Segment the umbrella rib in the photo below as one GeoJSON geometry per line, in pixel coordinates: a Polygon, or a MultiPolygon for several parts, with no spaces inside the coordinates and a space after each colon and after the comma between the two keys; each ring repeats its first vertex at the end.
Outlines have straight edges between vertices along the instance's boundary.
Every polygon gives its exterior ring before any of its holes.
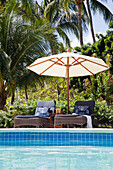
{"type": "Polygon", "coordinates": [[[79,64],[81,63],[77,61],[80,59],[82,59],[84,60],[80,62],[84,62],[87,61],[98,65],[103,67],[107,68],[109,67],[102,64],[100,64],[96,62],[86,59],[85,59],[81,57],[80,57],[77,59],[76,59],[73,57],[72,57],[75,61],[74,60],[72,64],[75,65],[77,65],[73,63],[78,62],[77,64],[79,64]]]}
{"type": "MultiPolygon", "coordinates": [[[[62,65],[62,64],[65,65],[65,63],[61,60],[63,57],[62,57],[60,59],[59,58],[55,58],[58,59],[58,61],[60,61],[61,63],[55,63],[59,65],[62,65]],[[61,64],[61,63],[63,63],[61,64]]],[[[50,60],[51,62],[56,62],[51,59],[51,60],[50,60]]]]}
{"type": "MultiPolygon", "coordinates": [[[[55,62],[55,61],[51,60],[56,58],[50,58],[52,59],[45,60],[35,64],[33,64],[27,67],[29,67],[29,68],[40,64],[44,63],[48,61],[55,62]]],[[[59,58],[57,58],[58,60],[56,61],[61,61],[64,65],[64,62],[60,59],[64,58],[62,56],[59,60],[59,58]]],[[[62,65],[63,64],[57,63],[58,65],[62,65]]]]}
{"type": "MultiPolygon", "coordinates": [[[[59,58],[57,58],[61,63],[65,65],[65,63],[60,59],[64,58],[62,56],[59,60],[59,58]]],[[[58,62],[58,64],[59,64],[59,63],[58,62]]],[[[61,65],[61,64],[60,63],[60,65],[61,65]]]]}
{"type": "MultiPolygon", "coordinates": [[[[42,72],[39,74],[41,75],[54,65],[57,64],[60,59],[58,57],[58,60],[53,63],[53,64],[48,67],[42,72]]],[[[63,58],[62,56],[61,59],[63,58]]],[[[51,61],[50,59],[49,61],[51,61]]],[[[52,62],[53,62],[53,61],[52,60],[52,62]]]]}
{"type": "Polygon", "coordinates": [[[33,64],[27,67],[32,67],[46,62],[49,61],[53,61],[51,60],[55,58],[50,58],[52,59],[48,59],[35,64],[33,64]]]}
{"type": "Polygon", "coordinates": [[[71,57],[75,60],[72,62],[73,66],[75,62],[79,60],[79,59],[80,58],[76,59],[73,57],[71,57]]]}
{"type": "MultiPolygon", "coordinates": [[[[89,72],[93,75],[95,74],[92,72],[87,68],[83,65],[80,63],[85,61],[78,62],[80,61],[77,61],[81,58],[79,58],[76,60],[74,57],[75,62],[77,62],[77,63],[73,65],[78,65],[79,64],[89,72]]],[[[72,58],[73,58],[73,57],[72,56],[72,58]]],[[[74,63],[74,62],[73,61],[73,63],[74,63]]]]}
{"type": "MultiPolygon", "coordinates": [[[[72,57],[75,61],[72,62],[72,64],[74,66],[79,64],[83,66],[83,65],[80,63],[85,62],[86,60],[83,60],[83,61],[78,61],[80,58],[76,59],[74,57],[72,57]],[[77,62],[76,64],[75,62],[77,62]],[[74,63],[75,63],[75,64],[74,63]]],[[[84,66],[85,69],[85,66],[84,66]]]]}
{"type": "Polygon", "coordinates": [[[92,72],[83,65],[80,63],[79,62],[80,65],[93,75],[95,74],[92,72]]]}
{"type": "Polygon", "coordinates": [[[102,64],[96,63],[98,62],[91,61],[87,59],[85,59],[81,57],[80,58],[85,60],[83,61],[88,61],[92,63],[96,64],[103,67],[107,68],[109,67],[102,64]]]}

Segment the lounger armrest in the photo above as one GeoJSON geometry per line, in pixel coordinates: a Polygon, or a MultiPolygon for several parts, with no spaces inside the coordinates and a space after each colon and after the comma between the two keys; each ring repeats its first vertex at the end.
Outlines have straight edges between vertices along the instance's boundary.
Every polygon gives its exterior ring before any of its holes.
{"type": "Polygon", "coordinates": [[[99,121],[99,117],[95,114],[91,114],[93,126],[96,127],[98,127],[99,121]]]}
{"type": "Polygon", "coordinates": [[[95,114],[91,114],[91,117],[93,118],[96,117],[99,121],[99,117],[95,114]]]}
{"type": "Polygon", "coordinates": [[[53,114],[54,113],[50,114],[50,128],[53,128],[54,126],[54,118],[56,114],[55,113],[53,114]]]}

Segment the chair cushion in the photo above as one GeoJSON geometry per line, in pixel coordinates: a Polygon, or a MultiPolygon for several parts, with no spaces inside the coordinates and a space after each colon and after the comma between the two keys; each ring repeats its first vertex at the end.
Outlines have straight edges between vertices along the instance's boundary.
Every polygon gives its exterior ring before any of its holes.
{"type": "Polygon", "coordinates": [[[49,111],[48,113],[49,108],[47,107],[37,107],[35,112],[35,116],[45,117],[49,117],[49,111]]]}
{"type": "Polygon", "coordinates": [[[19,115],[15,117],[18,118],[26,118],[24,119],[29,118],[37,118],[39,116],[31,115],[19,115]]]}
{"type": "Polygon", "coordinates": [[[95,101],[93,100],[89,100],[87,101],[76,101],[75,104],[73,113],[75,113],[75,109],[76,111],[75,106],[77,105],[86,106],[90,106],[89,113],[89,115],[93,114],[94,112],[95,101]]]}
{"type": "Polygon", "coordinates": [[[73,114],[63,114],[65,115],[61,114],[56,114],[55,117],[77,117],[81,115],[75,114],[77,115],[73,114]]]}
{"type": "Polygon", "coordinates": [[[79,115],[89,115],[90,114],[89,109],[90,111],[90,106],[88,106],[76,105],[75,108],[75,113],[79,115]]]}
{"type": "Polygon", "coordinates": [[[53,101],[38,101],[37,104],[37,109],[38,107],[40,108],[44,107],[42,108],[46,107],[50,108],[49,112],[51,113],[55,113],[56,102],[52,100],[53,101]]]}

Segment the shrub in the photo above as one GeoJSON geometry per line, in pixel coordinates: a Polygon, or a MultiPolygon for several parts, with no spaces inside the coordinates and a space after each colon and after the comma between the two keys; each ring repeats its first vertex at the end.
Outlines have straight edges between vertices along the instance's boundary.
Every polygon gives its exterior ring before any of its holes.
{"type": "Polygon", "coordinates": [[[97,114],[99,118],[99,122],[102,124],[106,124],[104,125],[109,124],[113,123],[112,122],[113,116],[113,110],[112,105],[110,106],[108,106],[105,100],[101,101],[96,101],[95,106],[95,111],[94,109],[95,113],[96,114],[97,114]]]}
{"type": "Polygon", "coordinates": [[[0,128],[9,128],[13,127],[14,121],[14,119],[10,112],[5,112],[7,111],[0,110],[0,128]]]}

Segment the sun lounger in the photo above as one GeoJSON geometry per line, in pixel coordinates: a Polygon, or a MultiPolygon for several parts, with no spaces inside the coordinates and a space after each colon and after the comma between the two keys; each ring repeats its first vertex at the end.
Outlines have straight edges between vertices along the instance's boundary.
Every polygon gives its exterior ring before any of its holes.
{"type": "Polygon", "coordinates": [[[81,127],[87,127],[87,116],[84,115],[86,115],[91,116],[92,120],[92,125],[97,127],[98,125],[98,120],[97,116],[94,114],[94,110],[95,102],[94,100],[89,100],[91,101],[77,101],[75,104],[74,109],[73,113],[74,111],[74,114],[68,115],[56,115],[54,119],[54,127],[63,127],[64,125],[69,126],[69,125],[73,125],[81,127]],[[83,107],[81,111],[80,108],[82,107],[83,107]],[[95,117],[95,115],[96,116],[96,120],[95,117]],[[79,109],[79,113],[78,111],[79,109]]]}
{"type": "Polygon", "coordinates": [[[35,113],[35,115],[27,115],[29,116],[24,115],[20,115],[15,117],[14,122],[14,127],[29,126],[33,126],[38,128],[41,127],[52,127],[52,116],[54,115],[56,106],[56,102],[54,101],[38,101],[35,113]]]}

